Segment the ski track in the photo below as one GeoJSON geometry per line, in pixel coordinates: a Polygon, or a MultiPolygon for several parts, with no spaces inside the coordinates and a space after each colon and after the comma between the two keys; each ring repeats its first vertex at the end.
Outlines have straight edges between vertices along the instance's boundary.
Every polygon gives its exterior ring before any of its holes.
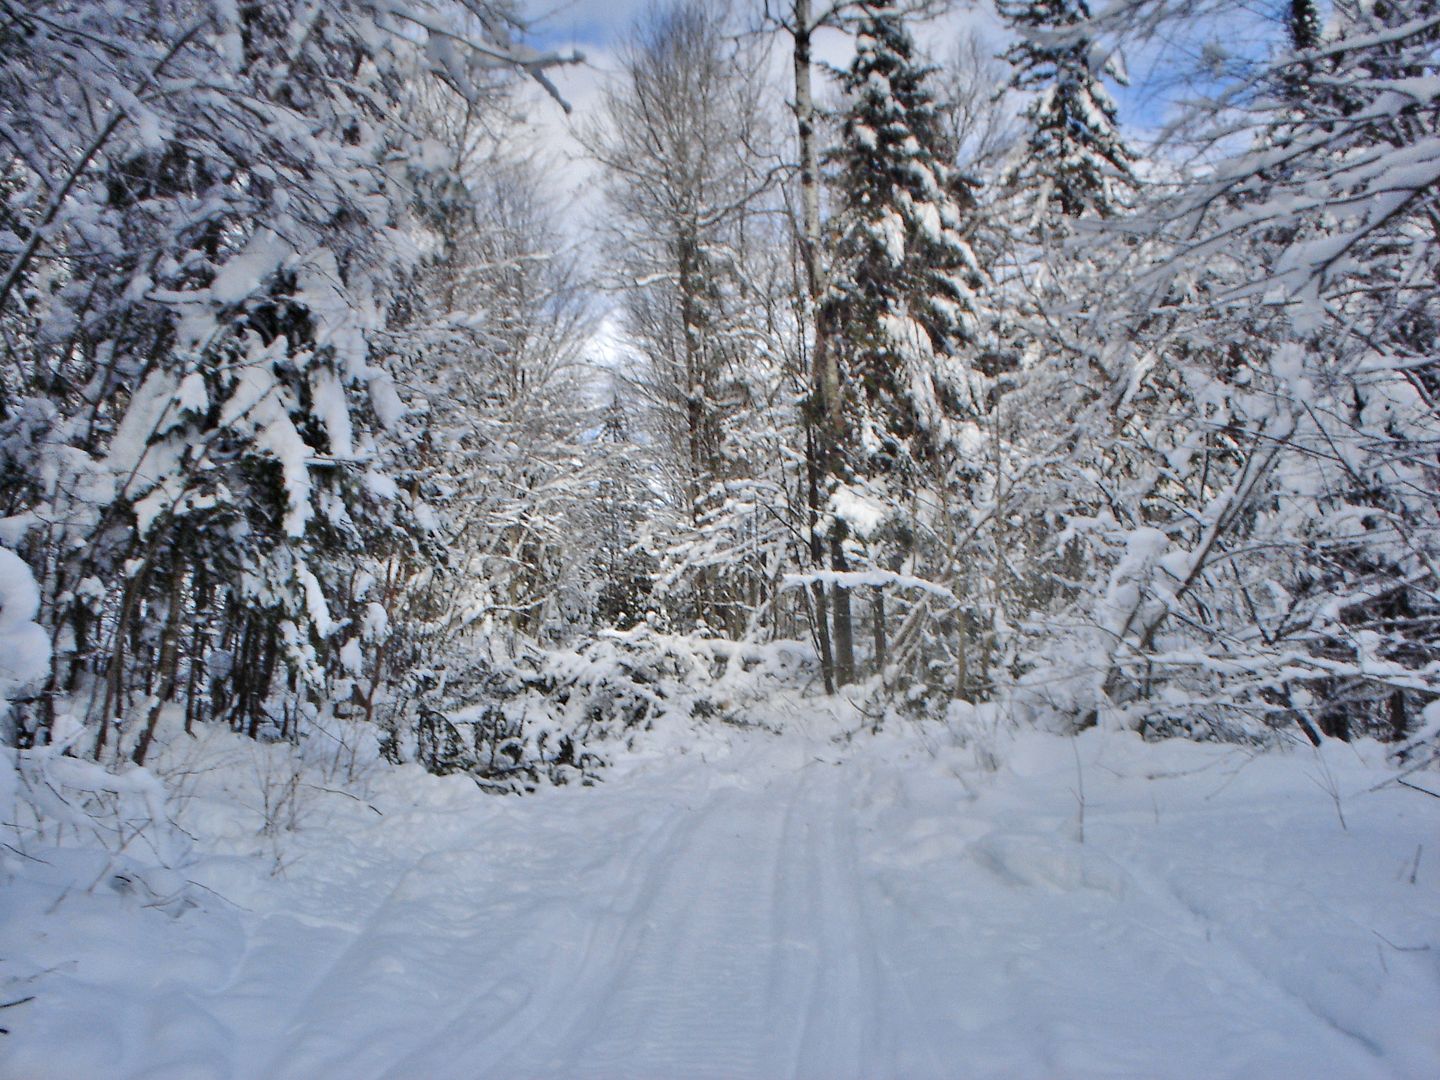
{"type": "MultiPolygon", "coordinates": [[[[1268,973],[1170,880],[1067,841],[1062,816],[1018,832],[964,826],[964,806],[915,805],[902,785],[801,742],[769,757],[740,753],[728,764],[692,770],[640,800],[605,788],[550,801],[541,844],[518,845],[500,835],[425,853],[398,868],[392,885],[293,995],[272,998],[268,1015],[293,1018],[284,1037],[239,1076],[261,1078],[638,1078],[1051,1077],[1155,1075],[1155,1060],[1184,1053],[1183,1023],[1158,1002],[1232,1002],[1217,1030],[1242,1040],[1240,1052],[1214,1054],[1215,1075],[1251,1076],[1256,1065],[1279,1067],[1296,1032],[1319,1047],[1341,1077],[1403,1077],[1282,974],[1268,973]],[[1106,1063],[1084,1035],[1112,1009],[1134,1009],[1139,1018],[1109,1034],[1106,1063]],[[1245,1013],[1286,1018],[1287,1040],[1272,1041],[1246,1024],[1245,1013]],[[1104,972],[1107,1001],[1087,1000],[1086,972],[1104,972]],[[1053,982],[1046,980],[1046,957],[1079,955],[1053,982]],[[949,871],[919,875],[926,889],[907,888],[908,862],[949,871]],[[1016,1015],[1037,1018],[1029,1041],[1014,1041],[1016,1015]],[[1054,924],[1055,893],[1069,890],[1068,918],[1054,924]],[[430,1020],[413,1028],[417,1000],[430,1020]],[[386,1002],[407,1001],[395,1021],[386,1002]],[[913,819],[914,837],[894,829],[913,819]]],[[[230,988],[272,986],[279,946],[260,943],[248,952],[230,988]]],[[[1189,1075],[1183,1056],[1174,1056],[1170,1075],[1189,1075]]],[[[277,935],[293,935],[293,922],[278,916],[277,935]]],[[[210,1011],[225,1018],[223,994],[210,1011]]]]}
{"type": "MultiPolygon", "coordinates": [[[[1428,954],[1394,952],[1368,975],[1353,950],[1367,945],[1368,924],[1283,868],[1229,867],[1227,852],[1247,850],[1237,829],[1248,809],[1175,811],[1165,827],[1207,833],[1211,865],[1194,868],[1157,838],[1162,816],[1096,800],[1084,845],[1077,843],[1064,789],[1032,785],[977,806],[958,782],[912,783],[904,768],[838,755],[821,740],[793,738],[739,744],[728,760],[660,766],[587,791],[556,792],[473,815],[401,809],[320,851],[284,908],[254,913],[227,976],[201,995],[165,994],[144,1008],[142,1029],[175,1041],[176,1025],[201,1024],[230,1055],[202,1073],[225,1080],[466,1080],[943,1077],[987,1078],[1246,1077],[1319,1074],[1380,1080],[1427,1077],[1440,1052],[1421,1037],[1397,1053],[1380,994],[1407,994],[1391,969],[1440,1002],[1440,976],[1428,954]],[[1351,950],[1345,979],[1312,986],[1325,954],[1276,951],[1309,932],[1351,950]],[[1289,903],[1304,907],[1304,926],[1289,918],[1289,903]],[[1374,996],[1368,1012],[1345,994],[1374,996]]],[[[203,1074],[150,1064],[115,1075],[179,1078],[203,1074]]]]}

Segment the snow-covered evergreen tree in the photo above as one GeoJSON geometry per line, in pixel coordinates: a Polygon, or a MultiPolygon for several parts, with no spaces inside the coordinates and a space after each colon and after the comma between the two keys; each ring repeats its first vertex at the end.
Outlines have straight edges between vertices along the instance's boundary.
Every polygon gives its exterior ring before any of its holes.
{"type": "Polygon", "coordinates": [[[1287,28],[1291,45],[1297,52],[1315,48],[1320,44],[1322,32],[1322,21],[1315,0],[1290,0],[1287,16],[1287,28]]]}
{"type": "Polygon", "coordinates": [[[594,574],[596,579],[595,618],[598,625],[625,631],[644,621],[658,563],[645,546],[643,533],[648,519],[654,515],[655,495],[648,490],[638,447],[632,437],[625,408],[617,394],[606,410],[598,442],[603,464],[595,484],[593,516],[596,533],[594,574]]]}
{"type": "MultiPolygon", "coordinates": [[[[838,396],[817,428],[832,507],[828,535],[831,570],[843,575],[857,565],[914,575],[923,532],[933,528],[938,494],[962,475],[979,439],[974,420],[985,408],[986,379],[972,366],[985,330],[978,296],[983,274],[963,234],[962,183],[951,170],[951,150],[929,81],[935,68],[921,61],[902,18],[890,5],[873,5],[857,25],[857,55],[839,80],[845,96],[839,142],[826,157],[834,172],[830,275],[820,306],[821,338],[838,371],[838,396]]],[[[837,678],[843,685],[853,674],[854,639],[848,581],[837,577],[835,649],[837,678]]],[[[887,653],[883,594],[874,594],[871,655],[878,669],[887,653]]]]}
{"type": "Polygon", "coordinates": [[[942,119],[927,81],[935,69],[921,62],[902,20],[884,6],[876,6],[859,26],[856,56],[840,81],[846,100],[838,145],[826,157],[835,170],[832,268],[821,316],[835,332],[831,343],[840,357],[846,431],[838,453],[845,467],[860,475],[910,467],[952,448],[955,421],[974,410],[961,352],[983,334],[977,294],[981,271],[961,231],[963,227],[942,119]]]}
{"type": "Polygon", "coordinates": [[[1118,131],[1116,105],[1101,81],[1106,77],[1124,83],[1124,73],[1113,57],[1097,50],[1084,25],[1091,14],[1087,0],[997,0],[998,13],[1021,38],[1005,55],[1014,69],[1012,87],[1037,94],[1024,113],[1029,131],[1017,161],[1009,170],[1006,182],[1024,195],[1031,223],[1038,228],[1054,217],[1109,216],[1127,203],[1134,185],[1133,156],[1118,131]]]}
{"type": "Polygon", "coordinates": [[[29,717],[26,737],[41,740],[61,709],[95,721],[94,748],[110,746],[117,720],[129,731],[141,701],[140,735],[123,749],[142,760],[161,704],[182,695],[192,716],[217,716],[249,731],[295,734],[341,650],[347,585],[367,546],[421,541],[431,529],[413,491],[398,488],[381,464],[402,412],[395,381],[396,329],[387,303],[414,264],[412,174],[428,158],[420,138],[398,116],[404,87],[429,79],[463,91],[509,64],[548,62],[510,38],[516,28],[499,6],[414,0],[413,4],[160,2],[137,6],[73,0],[7,16],[0,67],[6,141],[0,305],[7,351],[0,453],[4,454],[6,512],[25,523],[10,535],[43,580],[43,616],[55,644],[51,681],[29,717]]]}

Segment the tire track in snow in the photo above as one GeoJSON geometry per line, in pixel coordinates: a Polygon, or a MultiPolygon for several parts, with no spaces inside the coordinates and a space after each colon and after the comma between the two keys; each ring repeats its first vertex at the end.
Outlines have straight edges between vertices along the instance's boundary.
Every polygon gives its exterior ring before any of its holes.
{"type": "MultiPolygon", "coordinates": [[[[1357,1076],[1393,1075],[1295,995],[1247,961],[1238,940],[1209,940],[1211,922],[1167,881],[1125,864],[1113,875],[1101,843],[1079,849],[1044,811],[985,824],[981,841],[968,817],[934,794],[916,801],[899,776],[853,758],[840,766],[817,760],[799,742],[660,777],[655,786],[556,800],[510,823],[492,842],[415,859],[299,996],[283,993],[266,1015],[324,1018],[321,1034],[291,1032],[250,1076],[379,1078],[678,1077],[850,1078],[867,1077],[1102,1075],[1091,1034],[1107,1000],[1169,1025],[1176,1010],[1150,1007],[1161,992],[1219,993],[1292,1018],[1293,1031],[1333,1047],[1333,1061],[1357,1076]],[[384,1027],[382,992],[437,995],[423,1022],[402,1033],[384,1027]],[[408,938],[436,939],[403,959],[411,968],[376,980],[383,990],[358,988],[388,949],[408,938]],[[1075,963],[1054,963],[1068,948],[1092,963],[1106,991],[1093,1002],[1075,963]],[[1013,1026],[1021,1015],[1035,1018],[1032,1036],[1017,1043],[1013,1026]]],[[[1115,1066],[1144,1059],[1150,1036],[1136,1028],[1102,1051],[1115,1066]]],[[[1232,1027],[1250,1035],[1243,1015],[1232,1027]]]]}
{"type": "MultiPolygon", "coordinates": [[[[264,929],[241,960],[225,994],[249,983],[266,987],[270,999],[247,1011],[246,1026],[278,1031],[268,1051],[240,1069],[240,1075],[271,1080],[343,1075],[347,1080],[386,1077],[476,1075],[465,1063],[511,1035],[517,1042],[532,1033],[568,982],[565,935],[549,940],[562,919],[576,920],[574,895],[551,892],[535,895],[529,887],[532,876],[544,886],[566,879],[566,866],[582,866],[586,848],[541,853],[537,867],[533,848],[480,841],[473,847],[428,851],[408,862],[361,919],[334,925],[315,920],[319,931],[346,935],[298,991],[276,993],[275,971],[294,959],[276,953],[264,929]],[[414,1031],[397,1026],[390,1001],[434,1000],[436,1024],[414,1031]],[[549,921],[535,915],[549,909],[549,921]]],[[[679,815],[648,831],[634,844],[619,876],[617,899],[645,891],[643,883],[630,884],[654,869],[646,855],[652,843],[667,845],[688,820],[679,815]]],[[[601,933],[605,919],[596,917],[579,924],[588,942],[601,933]]],[[[607,857],[591,865],[608,870],[616,860],[607,848],[607,857]]],[[[314,917],[272,916],[284,923],[309,922],[314,917]]]]}
{"type": "Polygon", "coordinates": [[[877,1014],[883,1008],[886,1019],[879,1027],[884,1033],[885,1061],[874,1061],[871,1074],[909,1077],[954,1075],[955,1059],[947,1060],[935,1045],[935,1026],[927,1026],[920,1018],[925,1014],[906,980],[897,973],[893,958],[899,943],[897,928],[883,922],[876,913],[876,885],[865,871],[860,844],[858,802],[870,800],[876,777],[869,770],[853,770],[857,773],[846,814],[837,815],[847,853],[847,864],[852,867],[852,880],[859,924],[864,928],[873,970],[872,993],[877,1014]]]}
{"type": "Polygon", "coordinates": [[[663,849],[642,851],[641,862],[651,868],[650,884],[625,911],[626,917],[606,948],[588,955],[569,985],[535,1027],[533,1037],[495,1058],[481,1076],[776,1076],[776,1063],[785,1060],[786,1033],[793,1029],[795,1006],[781,991],[793,982],[786,954],[793,952],[775,933],[795,848],[790,837],[806,795],[796,781],[803,755],[769,748],[759,763],[744,755],[708,771],[701,791],[681,784],[663,810],[684,820],[663,849]]]}
{"type": "MultiPolygon", "coordinates": [[[[293,1016],[312,1017],[318,1004],[325,996],[333,996],[333,987],[341,970],[372,948],[375,930],[387,921],[389,910],[412,876],[431,856],[422,855],[406,867],[376,905],[362,920],[339,949],[310,981],[299,996],[291,999],[284,1011],[293,1016]]],[[[313,1022],[302,1025],[293,1020],[276,1046],[250,1074],[256,1077],[277,1078],[295,1074],[293,1068],[297,1061],[302,1064],[322,1050],[319,1041],[330,1042],[329,1034],[316,1031],[313,1022]]],[[[273,986],[273,973],[262,970],[256,974],[257,982],[273,986]]]]}
{"type": "Polygon", "coordinates": [[[853,879],[854,866],[846,867],[851,873],[841,873],[841,821],[848,808],[844,804],[842,783],[831,775],[813,781],[824,794],[809,801],[820,805],[810,808],[809,840],[806,851],[810,899],[807,908],[815,913],[822,974],[811,1002],[796,1075],[814,1077],[865,1074],[874,1062],[874,1002],[867,1000],[866,985],[874,986],[866,951],[869,946],[860,931],[853,879]]]}

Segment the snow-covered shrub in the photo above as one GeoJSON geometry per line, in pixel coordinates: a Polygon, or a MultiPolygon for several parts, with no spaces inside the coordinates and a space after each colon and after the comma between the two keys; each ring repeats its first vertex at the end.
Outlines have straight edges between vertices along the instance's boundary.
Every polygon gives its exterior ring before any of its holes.
{"type": "Polygon", "coordinates": [[[65,754],[66,748],[84,730],[72,721],[56,727],[65,738],[60,743],[24,750],[0,747],[0,810],[6,847],[41,866],[60,888],[94,889],[105,885],[120,893],[137,895],[147,905],[178,914],[195,903],[180,869],[191,857],[191,843],[168,816],[166,787],[151,771],[135,766],[118,775],[95,763],[65,754]]]}
{"type": "Polygon", "coordinates": [[[13,551],[0,547],[0,744],[13,744],[10,715],[11,703],[31,684],[44,678],[49,669],[50,645],[44,630],[36,622],[40,600],[39,589],[27,564],[13,551]]]}
{"type": "Polygon", "coordinates": [[[794,642],[757,645],[659,634],[643,626],[627,632],[609,632],[576,649],[547,651],[530,648],[517,653],[477,648],[448,665],[444,686],[427,695],[413,721],[408,752],[427,769],[438,774],[465,772],[489,789],[508,792],[532,791],[541,783],[593,783],[617,746],[634,744],[636,737],[659,726],[717,722],[762,727],[762,704],[778,690],[795,689],[814,677],[814,657],[809,647],[794,642]]]}

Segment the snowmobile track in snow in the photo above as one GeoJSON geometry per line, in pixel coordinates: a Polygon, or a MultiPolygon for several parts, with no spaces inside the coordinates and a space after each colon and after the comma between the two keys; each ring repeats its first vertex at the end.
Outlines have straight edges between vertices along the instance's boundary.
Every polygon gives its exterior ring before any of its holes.
{"type": "MultiPolygon", "coordinates": [[[[254,883],[239,913],[129,916],[96,898],[65,901],[95,923],[88,955],[77,922],[65,947],[33,957],[36,968],[79,957],[35,987],[36,1000],[0,1047],[0,1076],[65,1080],[97,1075],[154,1080],[730,1080],[1242,1078],[1303,1076],[1419,1080],[1440,1076],[1440,861],[1421,863],[1410,885],[1418,840],[1440,833],[1440,811],[1402,791],[1352,800],[1344,831],[1299,757],[1257,758],[1216,790],[1207,769],[1232,751],[1176,744],[1156,747],[1100,734],[1078,741],[1088,793],[1084,844],[1078,838],[1073,744],[1039,737],[1016,744],[1002,773],[959,780],[957,767],[899,740],[846,747],[800,736],[741,735],[714,761],[688,755],[636,765],[595,789],[548,792],[527,800],[478,797],[463,781],[416,778],[377,793],[384,818],[363,812],[295,835],[288,881],[254,883]],[[142,930],[125,960],[114,942],[142,930]]],[[[1363,792],[1376,775],[1357,766],[1350,788],[1363,792]]],[[[0,938],[12,956],[24,937],[0,938]]]]}

